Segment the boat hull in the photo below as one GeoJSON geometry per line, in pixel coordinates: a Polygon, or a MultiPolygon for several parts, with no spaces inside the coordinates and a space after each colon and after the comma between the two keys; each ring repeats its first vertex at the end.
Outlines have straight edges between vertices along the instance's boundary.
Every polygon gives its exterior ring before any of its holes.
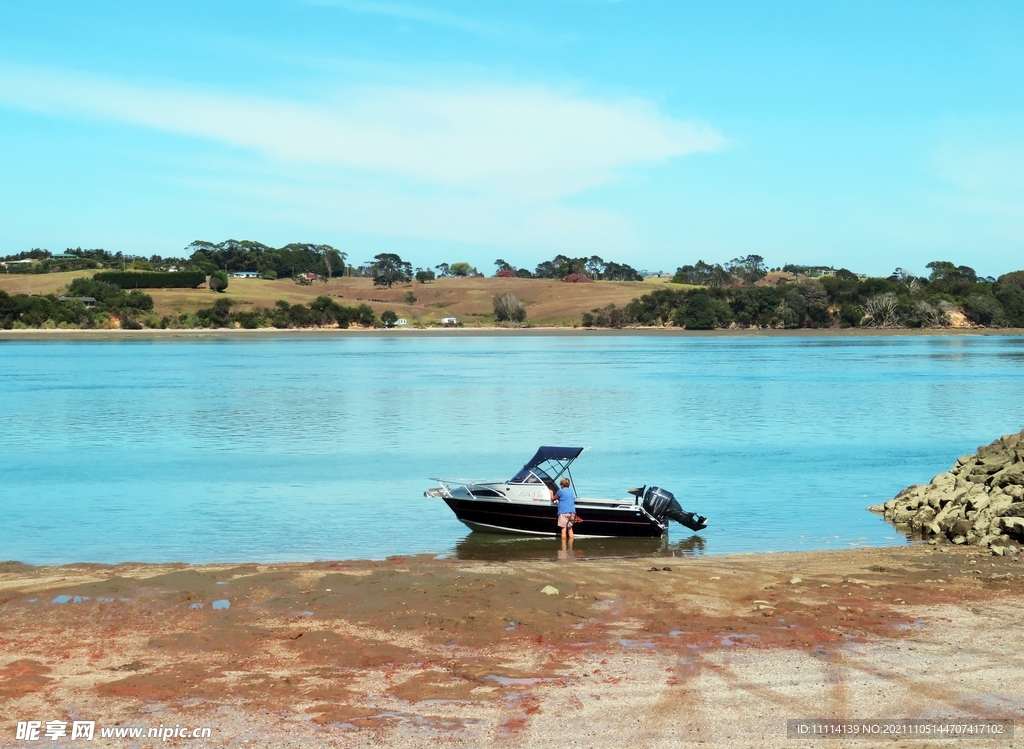
{"type": "MultiPolygon", "coordinates": [[[[474,531],[509,534],[553,536],[560,533],[557,523],[557,508],[553,505],[445,497],[444,500],[459,520],[474,531]]],[[[579,506],[576,511],[584,520],[573,528],[575,536],[614,537],[659,537],[665,534],[665,527],[653,521],[638,510],[579,506]]]]}

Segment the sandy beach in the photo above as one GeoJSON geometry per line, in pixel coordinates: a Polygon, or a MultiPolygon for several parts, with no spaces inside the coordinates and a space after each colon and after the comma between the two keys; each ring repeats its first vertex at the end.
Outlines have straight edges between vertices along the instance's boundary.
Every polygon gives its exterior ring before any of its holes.
{"type": "MultiPolygon", "coordinates": [[[[147,565],[32,567],[10,562],[0,565],[0,699],[4,717],[0,745],[15,746],[16,721],[94,720],[99,743],[142,746],[146,741],[99,738],[100,727],[209,726],[211,739],[169,739],[177,746],[592,746],[668,747],[816,746],[816,741],[786,739],[787,718],[925,719],[1024,718],[1024,624],[1020,617],[1024,562],[969,548],[922,545],[877,549],[676,559],[590,559],[558,554],[553,544],[551,560],[495,562],[415,557],[301,564],[147,565]]],[[[1015,746],[1018,739],[929,741],[824,741],[826,746],[1015,746]]]]}

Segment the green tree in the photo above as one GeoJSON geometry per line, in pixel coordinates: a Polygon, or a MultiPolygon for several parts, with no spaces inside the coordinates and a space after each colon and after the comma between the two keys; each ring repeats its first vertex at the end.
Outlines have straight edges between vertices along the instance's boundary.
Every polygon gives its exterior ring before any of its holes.
{"type": "Polygon", "coordinates": [[[405,298],[407,304],[412,305],[416,303],[417,299],[416,295],[412,291],[408,291],[405,298]]]}
{"type": "Polygon", "coordinates": [[[680,321],[689,330],[710,330],[715,328],[716,324],[715,310],[710,297],[704,293],[695,293],[688,298],[685,308],[679,310],[674,317],[674,322],[678,325],[680,321]]]}
{"type": "Polygon", "coordinates": [[[422,284],[435,280],[436,276],[433,270],[418,269],[415,276],[416,280],[422,284]]]}
{"type": "Polygon", "coordinates": [[[209,288],[214,291],[220,293],[226,290],[228,286],[228,277],[226,272],[222,270],[216,270],[210,274],[209,281],[209,288]]]}
{"type": "Polygon", "coordinates": [[[385,310],[381,315],[381,323],[387,328],[393,328],[397,322],[398,318],[397,314],[391,310],[385,310]]]}
{"type": "Polygon", "coordinates": [[[477,269],[468,263],[459,261],[451,264],[448,269],[450,274],[457,277],[464,277],[477,274],[477,269]]]}
{"type": "Polygon", "coordinates": [[[264,280],[277,280],[278,276],[277,272],[271,269],[270,270],[264,271],[261,275],[264,280]]]}
{"type": "Polygon", "coordinates": [[[410,263],[401,259],[397,254],[389,253],[383,253],[375,256],[372,265],[374,275],[373,282],[375,286],[386,286],[390,288],[396,283],[409,283],[412,279],[412,267],[410,263]]]}
{"type": "Polygon", "coordinates": [[[346,254],[330,246],[324,246],[323,253],[324,264],[326,269],[326,276],[328,279],[335,275],[344,275],[345,263],[346,254]]]}

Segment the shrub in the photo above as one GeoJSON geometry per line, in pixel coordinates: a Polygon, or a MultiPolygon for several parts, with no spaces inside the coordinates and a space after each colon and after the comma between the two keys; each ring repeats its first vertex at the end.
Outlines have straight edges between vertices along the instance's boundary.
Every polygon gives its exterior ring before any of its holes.
{"type": "Polygon", "coordinates": [[[209,288],[214,291],[219,293],[225,291],[228,286],[228,277],[226,272],[222,270],[217,270],[210,274],[209,281],[209,288]]]}
{"type": "Polygon", "coordinates": [[[1002,306],[994,297],[983,294],[974,294],[967,297],[963,303],[963,310],[966,317],[975,324],[987,326],[993,325],[998,326],[1003,324],[1005,317],[1002,306]]]}
{"type": "Polygon", "coordinates": [[[275,280],[279,277],[275,270],[267,270],[263,272],[262,271],[261,275],[264,280],[275,280]]]}
{"type": "Polygon", "coordinates": [[[505,268],[498,271],[495,275],[495,277],[500,278],[514,278],[518,277],[516,271],[508,268],[505,268]]]}
{"type": "Polygon", "coordinates": [[[508,321],[520,323],[526,319],[527,313],[526,306],[512,294],[506,293],[495,296],[493,300],[493,304],[495,319],[500,322],[504,321],[508,321]]]}
{"type": "Polygon", "coordinates": [[[710,330],[715,328],[717,320],[714,307],[711,298],[705,293],[696,293],[688,298],[685,308],[678,309],[672,320],[677,326],[681,323],[689,330],[710,330]]]}
{"type": "Polygon", "coordinates": [[[381,315],[381,321],[385,328],[393,328],[398,320],[397,314],[391,310],[385,310],[381,315]]]}
{"type": "Polygon", "coordinates": [[[568,283],[591,283],[594,281],[590,277],[583,273],[570,273],[563,278],[562,281],[568,283]]]}

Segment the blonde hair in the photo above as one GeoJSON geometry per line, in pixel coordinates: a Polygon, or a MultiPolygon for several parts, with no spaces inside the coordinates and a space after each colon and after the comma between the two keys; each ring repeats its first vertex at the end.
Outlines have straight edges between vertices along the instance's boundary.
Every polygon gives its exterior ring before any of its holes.
{"type": "Polygon", "coordinates": [[[570,486],[570,480],[567,478],[562,478],[560,482],[560,483],[562,487],[566,487],[570,486]]]}

